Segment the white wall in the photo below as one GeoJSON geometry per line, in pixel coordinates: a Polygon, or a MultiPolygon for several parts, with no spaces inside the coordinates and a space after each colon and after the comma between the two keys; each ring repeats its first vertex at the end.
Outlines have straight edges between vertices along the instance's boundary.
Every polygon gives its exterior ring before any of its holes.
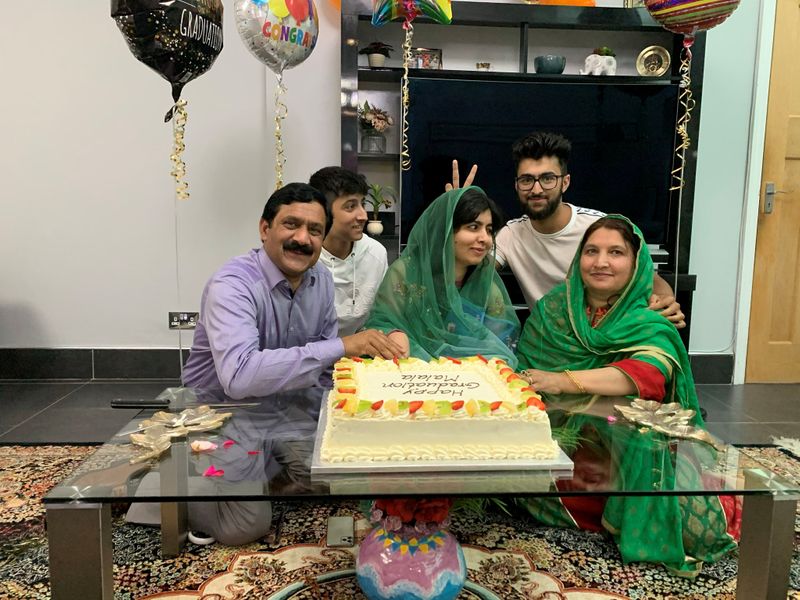
{"type": "MultiPolygon", "coordinates": [[[[6,30],[0,38],[6,92],[0,98],[0,120],[4,134],[0,239],[0,347],[177,347],[177,335],[165,329],[168,310],[197,309],[204,280],[226,259],[258,244],[256,225],[266,197],[274,187],[272,100],[274,77],[244,49],[235,30],[231,2],[225,16],[225,48],[210,71],[184,88],[189,103],[186,161],[192,199],[178,205],[177,238],[170,166],[171,130],[161,120],[170,103],[169,84],[132,57],[110,16],[108,3],[50,2],[9,4],[4,11],[6,30]],[[180,286],[176,286],[176,239],[180,286]]],[[[696,352],[730,352],[733,339],[740,225],[742,218],[756,28],[756,3],[747,2],[723,25],[709,33],[701,128],[691,270],[698,274],[691,349],[696,352]]],[[[326,0],[320,0],[320,39],[310,59],[285,74],[289,112],[284,128],[287,158],[284,181],[305,180],[312,170],[339,161],[339,15],[326,0]]]]}
{"type": "MultiPolygon", "coordinates": [[[[226,2],[224,49],[211,70],[185,87],[183,96],[189,101],[185,156],[192,199],[178,206],[179,292],[176,285],[176,226],[170,165],[172,129],[162,121],[171,101],[169,83],[133,58],[109,13],[109,2],[49,2],[4,5],[4,33],[0,38],[5,92],[0,96],[0,121],[4,134],[0,239],[0,347],[177,347],[177,334],[166,329],[167,311],[198,308],[201,289],[208,276],[227,258],[258,245],[257,224],[265,200],[274,187],[272,124],[273,75],[246,51],[236,32],[231,2],[226,2]]],[[[306,62],[285,74],[289,115],[284,124],[287,157],[284,181],[307,179],[312,169],[339,161],[339,15],[327,0],[318,3],[321,31],[316,49],[306,62]]]]}
{"type": "MultiPolygon", "coordinates": [[[[694,295],[693,316],[690,349],[693,353],[732,353],[736,341],[737,285],[741,269],[752,269],[752,261],[741,261],[740,252],[743,241],[743,222],[746,206],[746,180],[750,158],[760,162],[761,155],[750,157],[751,131],[756,123],[765,119],[764,106],[759,104],[753,115],[757,59],[768,64],[771,56],[758,53],[761,2],[742,2],[732,16],[720,26],[708,32],[702,102],[691,250],[690,272],[697,274],[697,289],[694,295]]],[[[752,204],[752,194],[747,196],[748,202],[752,204]]]]}

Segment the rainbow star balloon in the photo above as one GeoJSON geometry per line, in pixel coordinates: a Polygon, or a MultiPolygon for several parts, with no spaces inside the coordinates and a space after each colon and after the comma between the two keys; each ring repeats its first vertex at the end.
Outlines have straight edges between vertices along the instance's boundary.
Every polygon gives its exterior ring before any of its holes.
{"type": "Polygon", "coordinates": [[[441,24],[450,24],[452,17],[451,0],[375,0],[373,8],[372,25],[379,26],[393,20],[400,20],[411,22],[417,15],[422,14],[441,24]]]}

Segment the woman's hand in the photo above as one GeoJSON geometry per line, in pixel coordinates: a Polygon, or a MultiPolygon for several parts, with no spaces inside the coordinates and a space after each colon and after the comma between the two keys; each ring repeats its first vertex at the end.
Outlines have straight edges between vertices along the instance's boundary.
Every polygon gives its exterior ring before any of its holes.
{"type": "Polygon", "coordinates": [[[551,372],[534,369],[523,370],[520,374],[538,392],[543,392],[551,394],[596,394],[606,396],[624,396],[639,393],[634,381],[622,370],[614,367],[602,367],[588,370],[551,372]]]}
{"type": "Polygon", "coordinates": [[[553,394],[571,393],[574,386],[565,373],[561,372],[549,372],[536,369],[529,369],[521,372],[520,375],[538,392],[553,394]]]}
{"type": "Polygon", "coordinates": [[[401,348],[402,352],[399,357],[402,358],[408,358],[410,351],[410,344],[408,336],[403,332],[399,330],[395,330],[388,335],[389,340],[393,342],[399,347],[401,348]]]}

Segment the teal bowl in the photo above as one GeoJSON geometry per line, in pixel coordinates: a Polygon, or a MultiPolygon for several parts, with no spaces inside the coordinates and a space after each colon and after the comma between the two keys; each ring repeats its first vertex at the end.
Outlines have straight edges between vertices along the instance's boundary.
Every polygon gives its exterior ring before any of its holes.
{"type": "Polygon", "coordinates": [[[562,74],[566,65],[566,57],[558,55],[542,55],[534,58],[534,66],[536,74],[562,74]]]}

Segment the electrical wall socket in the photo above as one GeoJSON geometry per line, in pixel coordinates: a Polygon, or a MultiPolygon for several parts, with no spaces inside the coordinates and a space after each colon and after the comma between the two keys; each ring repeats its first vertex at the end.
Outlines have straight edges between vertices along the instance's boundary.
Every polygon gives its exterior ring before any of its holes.
{"type": "Polygon", "coordinates": [[[169,329],[195,329],[199,314],[198,312],[169,312],[169,329]]]}

